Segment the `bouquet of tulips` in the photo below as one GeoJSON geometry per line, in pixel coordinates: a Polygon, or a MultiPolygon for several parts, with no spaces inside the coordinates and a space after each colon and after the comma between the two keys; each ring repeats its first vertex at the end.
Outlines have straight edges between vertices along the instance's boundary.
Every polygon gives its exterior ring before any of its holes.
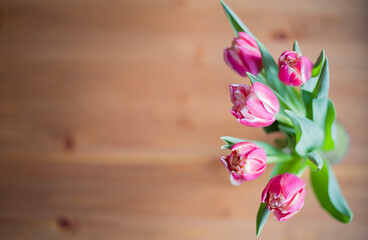
{"type": "Polygon", "coordinates": [[[344,223],[349,223],[353,215],[341,191],[337,180],[331,167],[332,163],[340,161],[346,153],[349,143],[349,138],[344,128],[336,120],[336,115],[333,102],[328,98],[329,84],[329,71],[328,60],[323,50],[314,64],[303,55],[296,41],[293,46],[293,50],[283,51],[276,63],[266,48],[249,30],[225,3],[221,1],[227,17],[235,33],[235,37],[230,48],[224,49],[224,58],[226,63],[233,71],[242,76],[250,79],[252,85],[240,84],[230,84],[230,97],[233,104],[231,111],[240,124],[250,127],[262,127],[266,133],[281,132],[285,135],[284,145],[273,146],[268,143],[225,136],[221,138],[226,144],[222,148],[231,150],[231,154],[220,158],[230,174],[230,182],[234,185],[239,185],[245,181],[250,181],[255,179],[263,173],[267,165],[274,164],[269,181],[261,195],[261,203],[258,211],[256,223],[256,234],[259,235],[271,211],[278,221],[288,220],[303,207],[305,195],[305,183],[300,177],[306,169],[310,167],[310,177],[311,185],[320,204],[328,213],[338,220],[344,223]]]}

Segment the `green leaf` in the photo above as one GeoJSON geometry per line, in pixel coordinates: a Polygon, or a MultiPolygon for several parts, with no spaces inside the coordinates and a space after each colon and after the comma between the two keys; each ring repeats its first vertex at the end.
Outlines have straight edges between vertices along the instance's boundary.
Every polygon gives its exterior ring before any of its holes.
{"type": "Polygon", "coordinates": [[[227,149],[231,149],[232,145],[233,145],[240,142],[251,142],[262,148],[263,148],[266,153],[267,156],[272,155],[284,154],[288,155],[285,153],[280,149],[276,148],[269,144],[261,141],[246,140],[238,138],[228,136],[224,136],[220,138],[228,145],[222,146],[227,149]]]}
{"type": "Polygon", "coordinates": [[[294,135],[295,135],[295,130],[294,128],[283,124],[279,124],[279,129],[283,132],[287,134],[294,135]]]}
{"type": "Polygon", "coordinates": [[[305,84],[301,86],[301,92],[302,98],[306,108],[306,114],[307,118],[312,119],[313,119],[313,99],[317,97],[314,93],[318,81],[325,81],[327,80],[322,80],[322,78],[327,76],[325,76],[327,72],[325,70],[324,75],[321,76],[324,64],[325,64],[325,59],[326,59],[324,50],[322,50],[322,51],[314,65],[312,72],[312,76],[310,80],[308,80],[305,84]]]}
{"type": "Polygon", "coordinates": [[[295,129],[295,128],[290,127],[283,124],[279,124],[279,129],[284,133],[287,138],[287,147],[290,149],[295,149],[296,144],[295,129]]]}
{"type": "Polygon", "coordinates": [[[308,92],[308,91],[301,90],[303,102],[304,102],[306,110],[306,117],[310,119],[313,119],[313,107],[312,102],[314,98],[312,92],[308,92]]]}
{"type": "MultiPolygon", "coordinates": [[[[291,161],[282,163],[277,163],[274,167],[270,175],[269,179],[277,175],[286,173],[287,172],[293,173],[295,174],[303,163],[302,164],[302,159],[298,157],[297,157],[291,161]]],[[[267,208],[267,204],[265,203],[261,203],[257,214],[256,225],[256,234],[258,237],[270,213],[267,208]]]]}
{"type": "Polygon", "coordinates": [[[226,149],[230,149],[232,146],[233,145],[240,142],[251,142],[264,149],[267,155],[268,154],[273,155],[282,152],[282,150],[275,148],[269,144],[264,142],[259,141],[247,140],[233,137],[229,136],[223,136],[219,138],[224,141],[227,145],[225,145],[226,147],[226,149]]]}
{"type": "Polygon", "coordinates": [[[308,159],[315,165],[317,166],[317,170],[321,170],[321,169],[323,166],[323,159],[319,154],[315,152],[312,152],[307,154],[308,159]]]}
{"type": "Polygon", "coordinates": [[[312,77],[316,77],[320,75],[322,67],[326,57],[325,52],[326,51],[322,50],[319,56],[313,66],[312,75],[312,77]]]}
{"type": "Polygon", "coordinates": [[[327,109],[325,127],[325,138],[323,148],[325,150],[331,150],[335,149],[336,143],[338,140],[337,141],[336,124],[336,114],[333,102],[330,100],[328,100],[328,104],[327,109]]]}
{"type": "Polygon", "coordinates": [[[293,45],[293,51],[297,52],[301,54],[302,54],[301,50],[300,49],[297,41],[295,41],[293,45]]]}
{"type": "Polygon", "coordinates": [[[330,79],[329,72],[329,66],[327,57],[326,57],[317,83],[313,91],[314,96],[318,98],[328,98],[329,84],[329,77],[330,79]]]}
{"type": "Polygon", "coordinates": [[[335,119],[336,115],[334,106],[332,101],[328,99],[329,84],[329,80],[328,59],[326,58],[325,62],[322,69],[316,86],[313,92],[314,98],[312,101],[312,110],[313,114],[312,118],[314,122],[316,122],[325,133],[325,137],[323,145],[323,150],[333,150],[335,146],[335,137],[336,133],[335,128],[335,119]]]}
{"type": "Polygon", "coordinates": [[[332,151],[326,151],[322,152],[323,155],[327,161],[332,164],[340,162],[346,155],[349,148],[350,140],[349,136],[346,130],[343,126],[343,125],[338,122],[336,122],[334,128],[331,129],[333,129],[335,133],[331,134],[335,140],[334,139],[335,147],[332,151]]]}
{"type": "Polygon", "coordinates": [[[313,114],[312,118],[315,123],[322,129],[325,129],[327,114],[328,98],[324,97],[322,98],[314,98],[312,101],[312,110],[313,114]]]}
{"type": "Polygon", "coordinates": [[[314,64],[313,67],[311,79],[308,80],[305,84],[301,86],[302,91],[304,91],[312,93],[316,85],[318,80],[321,73],[322,67],[325,61],[325,52],[326,51],[322,50],[318,58],[314,64]]]}
{"type": "Polygon", "coordinates": [[[262,57],[263,68],[265,71],[268,80],[268,84],[272,87],[276,89],[285,86],[278,78],[278,67],[275,61],[269,52],[266,48],[261,42],[257,40],[257,43],[261,53],[262,57]]]}
{"type": "Polygon", "coordinates": [[[221,0],[221,3],[225,12],[226,15],[234,31],[236,37],[238,37],[238,33],[240,32],[244,32],[256,39],[254,35],[251,32],[243,23],[240,19],[233,11],[225,2],[221,0]]]}
{"type": "Polygon", "coordinates": [[[277,121],[276,121],[269,126],[263,127],[263,129],[266,133],[270,133],[279,131],[278,124],[279,126],[279,122],[277,121]]]}
{"type": "Polygon", "coordinates": [[[257,214],[256,225],[256,234],[258,237],[264,225],[265,224],[270,213],[267,207],[267,203],[261,203],[257,214]]]}
{"type": "Polygon", "coordinates": [[[348,205],[340,189],[338,182],[330,165],[328,161],[324,160],[324,165],[320,171],[311,171],[311,181],[314,192],[321,206],[332,216],[338,220],[344,223],[348,223],[353,219],[353,214],[348,205]]]}
{"type": "Polygon", "coordinates": [[[287,172],[295,174],[303,163],[303,159],[300,157],[296,155],[294,155],[292,161],[280,163],[275,164],[275,165],[270,175],[270,179],[274,176],[279,174],[283,174],[287,172]]]}
{"type": "Polygon", "coordinates": [[[317,149],[321,148],[323,143],[324,138],[324,134],[317,124],[307,118],[301,117],[290,111],[286,110],[286,112],[289,116],[293,122],[295,126],[296,141],[296,145],[295,149],[297,153],[301,156],[306,156],[307,153],[317,149]]]}

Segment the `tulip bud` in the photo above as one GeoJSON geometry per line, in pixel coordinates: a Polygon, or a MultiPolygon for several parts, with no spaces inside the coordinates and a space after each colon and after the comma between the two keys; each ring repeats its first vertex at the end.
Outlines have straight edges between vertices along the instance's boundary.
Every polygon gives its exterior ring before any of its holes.
{"type": "Polygon", "coordinates": [[[313,65],[311,61],[307,57],[303,56],[299,53],[294,51],[286,51],[282,53],[278,61],[279,72],[278,76],[281,82],[282,82],[286,85],[291,86],[296,86],[294,87],[300,86],[306,83],[310,78],[312,73],[313,65]]]}
{"type": "Polygon", "coordinates": [[[287,220],[297,213],[300,210],[304,203],[305,193],[305,182],[297,176],[290,173],[285,173],[285,174],[274,176],[269,182],[263,191],[261,199],[263,203],[267,201],[267,206],[269,211],[273,212],[275,218],[279,221],[283,221],[287,220]]]}
{"type": "Polygon", "coordinates": [[[266,167],[266,154],[264,150],[253,143],[249,142],[242,142],[235,144],[231,147],[232,152],[229,156],[225,156],[221,157],[221,160],[230,173],[230,182],[234,185],[240,185],[244,181],[249,181],[254,179],[261,175],[264,171],[266,167]]]}
{"type": "Polygon", "coordinates": [[[231,112],[238,120],[242,124],[247,126],[256,127],[263,127],[271,125],[275,120],[275,115],[279,110],[279,104],[278,100],[273,91],[261,83],[255,82],[253,86],[240,84],[230,84],[230,90],[231,100],[234,105],[231,110],[231,112]]]}
{"type": "Polygon", "coordinates": [[[244,32],[239,32],[239,37],[234,39],[233,43],[231,48],[226,48],[224,51],[224,59],[229,67],[240,75],[246,78],[246,72],[249,72],[256,76],[263,68],[262,61],[262,57],[256,41],[249,35],[244,32]]]}

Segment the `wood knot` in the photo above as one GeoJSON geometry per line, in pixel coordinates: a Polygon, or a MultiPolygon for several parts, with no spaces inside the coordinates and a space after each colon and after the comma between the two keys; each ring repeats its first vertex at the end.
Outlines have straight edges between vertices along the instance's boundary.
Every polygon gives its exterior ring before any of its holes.
{"type": "Polygon", "coordinates": [[[184,8],[189,6],[189,4],[188,0],[177,0],[177,4],[179,7],[183,7],[184,8]]]}
{"type": "Polygon", "coordinates": [[[60,229],[66,231],[71,231],[75,229],[75,223],[69,219],[65,217],[61,217],[57,219],[57,224],[60,229]]]}
{"type": "Polygon", "coordinates": [[[289,38],[288,34],[286,32],[282,31],[275,31],[274,33],[273,31],[272,38],[276,40],[282,40],[280,41],[287,40],[289,38]]]}
{"type": "Polygon", "coordinates": [[[65,151],[69,151],[70,152],[75,150],[76,145],[75,138],[73,136],[69,135],[65,136],[64,139],[63,144],[64,142],[64,147],[65,151]]]}

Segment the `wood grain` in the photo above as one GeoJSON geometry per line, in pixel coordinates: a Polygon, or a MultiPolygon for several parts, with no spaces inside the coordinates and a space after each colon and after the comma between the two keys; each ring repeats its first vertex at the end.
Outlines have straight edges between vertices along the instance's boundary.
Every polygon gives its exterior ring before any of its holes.
{"type": "MultiPolygon", "coordinates": [[[[236,188],[229,185],[227,172],[219,162],[217,157],[227,153],[220,149],[220,136],[226,135],[272,142],[276,135],[266,136],[261,130],[239,126],[229,112],[228,84],[245,82],[226,67],[222,59],[222,49],[230,44],[233,35],[218,1],[202,0],[119,1],[77,0],[44,1],[40,0],[1,0],[0,5],[0,239],[255,239],[255,217],[261,192],[267,181],[267,173],[255,181],[236,188]]],[[[294,40],[298,40],[304,54],[315,60],[322,48],[326,49],[331,71],[331,97],[335,103],[339,119],[347,128],[351,136],[351,147],[346,160],[334,168],[342,189],[355,215],[351,224],[345,225],[336,222],[319,207],[308,184],[306,202],[301,212],[286,223],[279,223],[270,218],[260,239],[367,239],[368,201],[367,183],[368,131],[361,125],[367,122],[368,82],[366,71],[368,67],[367,0],[290,1],[243,1],[229,0],[228,2],[276,58],[283,50],[290,49],[294,40]]]]}

